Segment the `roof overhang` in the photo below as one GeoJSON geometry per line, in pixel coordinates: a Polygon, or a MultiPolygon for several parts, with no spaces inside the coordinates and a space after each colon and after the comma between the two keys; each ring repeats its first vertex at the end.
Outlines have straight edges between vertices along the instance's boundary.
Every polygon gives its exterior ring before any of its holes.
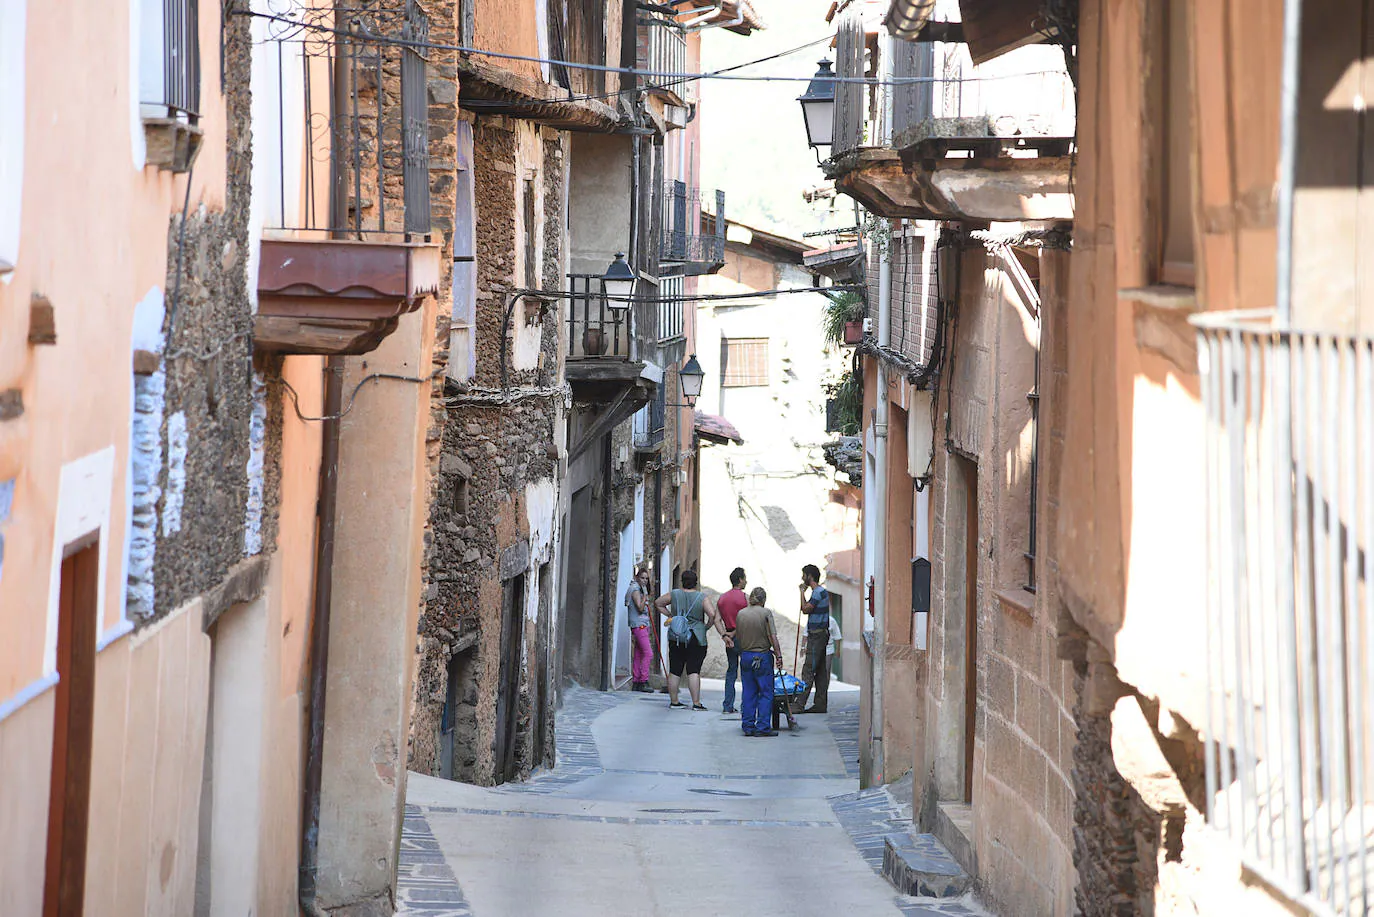
{"type": "Polygon", "coordinates": [[[709,442],[727,445],[731,443],[740,444],[744,442],[736,427],[724,417],[697,410],[694,414],[694,425],[697,433],[701,439],[709,442]]]}
{"type": "MultiPolygon", "coordinates": [[[[974,64],[980,64],[1025,45],[1044,41],[1051,36],[1043,26],[1042,0],[959,0],[960,18],[963,25],[963,35],[974,64]]],[[[936,5],[935,0],[892,0],[883,21],[895,38],[914,41],[930,19],[936,5]]]]}
{"type": "Polygon", "coordinates": [[[480,114],[487,113],[510,115],[565,130],[592,132],[612,132],[623,126],[623,120],[613,107],[595,99],[567,100],[568,91],[548,83],[522,76],[471,57],[458,59],[460,106],[480,114]]]}
{"type": "Polygon", "coordinates": [[[882,217],[935,220],[1007,221],[1072,220],[1073,200],[1070,188],[1071,157],[1067,155],[1018,158],[1003,155],[971,156],[967,158],[925,158],[884,148],[864,148],[823,162],[826,175],[835,181],[837,189],[853,197],[873,213],[882,217]]]}

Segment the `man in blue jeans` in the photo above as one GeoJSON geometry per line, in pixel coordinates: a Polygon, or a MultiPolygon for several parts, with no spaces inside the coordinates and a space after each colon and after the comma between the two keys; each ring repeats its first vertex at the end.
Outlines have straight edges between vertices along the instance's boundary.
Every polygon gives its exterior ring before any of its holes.
{"type": "MultiPolygon", "coordinates": [[[[737,614],[748,605],[748,599],[744,591],[747,581],[743,568],[737,566],[730,574],[732,589],[717,598],[717,610],[726,629],[726,634],[731,636],[735,627],[737,614]]],[[[732,714],[736,712],[735,703],[735,684],[739,669],[740,656],[738,648],[727,644],[726,650],[727,660],[727,670],[725,678],[723,713],[732,714]]]]}
{"type": "Polygon", "coordinates": [[[749,597],[749,605],[740,611],[736,619],[734,642],[740,653],[740,673],[742,690],[741,719],[742,730],[745,736],[777,736],[777,731],[771,728],[774,688],[775,660],[781,662],[782,654],[771,613],[764,606],[767,593],[760,587],[754,589],[749,597]]]}

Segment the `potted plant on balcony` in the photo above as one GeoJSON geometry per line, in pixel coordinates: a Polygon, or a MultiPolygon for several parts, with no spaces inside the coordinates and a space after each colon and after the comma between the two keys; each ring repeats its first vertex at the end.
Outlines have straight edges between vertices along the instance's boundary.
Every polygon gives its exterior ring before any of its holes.
{"type": "Polygon", "coordinates": [[[862,341],[864,308],[862,297],[857,292],[847,291],[830,296],[830,301],[826,306],[823,321],[823,330],[827,342],[835,346],[856,345],[862,341]]]}
{"type": "Polygon", "coordinates": [[[589,326],[584,329],[582,337],[582,348],[585,355],[592,356],[599,356],[604,355],[607,349],[607,343],[605,330],[598,326],[589,326]]]}

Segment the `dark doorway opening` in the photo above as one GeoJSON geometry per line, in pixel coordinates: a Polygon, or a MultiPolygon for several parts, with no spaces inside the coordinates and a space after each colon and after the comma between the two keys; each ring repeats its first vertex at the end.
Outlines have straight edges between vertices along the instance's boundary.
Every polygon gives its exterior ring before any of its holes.
{"type": "Polygon", "coordinates": [[[83,912],[93,736],[94,673],[98,622],[99,545],[97,541],[68,549],[60,570],[55,703],[43,913],[45,917],[76,917],[83,912]]]}
{"type": "Polygon", "coordinates": [[[523,635],[525,578],[522,573],[503,583],[501,657],[496,711],[495,756],[496,783],[504,783],[515,779],[519,776],[520,763],[517,747],[520,705],[519,701],[523,647],[523,635]]]}
{"type": "Polygon", "coordinates": [[[594,684],[599,674],[600,647],[598,638],[600,613],[600,518],[593,487],[587,484],[573,494],[568,521],[565,527],[566,563],[562,636],[562,675],[583,684],[594,684]]]}
{"type": "Polygon", "coordinates": [[[476,761],[474,739],[476,732],[476,648],[471,646],[449,658],[447,669],[446,697],[441,723],[440,748],[440,776],[446,779],[454,779],[471,782],[476,761]]]}
{"type": "Polygon", "coordinates": [[[534,689],[535,695],[531,761],[533,765],[552,766],[554,745],[552,709],[554,702],[552,690],[551,663],[549,656],[549,634],[552,615],[552,564],[543,562],[538,569],[538,607],[536,633],[534,689]]]}

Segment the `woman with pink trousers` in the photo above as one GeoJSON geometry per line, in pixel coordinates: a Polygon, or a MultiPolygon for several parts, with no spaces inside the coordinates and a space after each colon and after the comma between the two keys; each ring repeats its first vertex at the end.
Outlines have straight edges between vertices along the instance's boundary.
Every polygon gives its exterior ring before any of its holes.
{"type": "Polygon", "coordinates": [[[627,622],[631,630],[632,646],[632,691],[651,692],[649,683],[653,653],[649,629],[651,625],[649,610],[649,601],[646,594],[649,589],[649,574],[647,568],[641,565],[636,568],[633,580],[625,594],[627,622]]]}

